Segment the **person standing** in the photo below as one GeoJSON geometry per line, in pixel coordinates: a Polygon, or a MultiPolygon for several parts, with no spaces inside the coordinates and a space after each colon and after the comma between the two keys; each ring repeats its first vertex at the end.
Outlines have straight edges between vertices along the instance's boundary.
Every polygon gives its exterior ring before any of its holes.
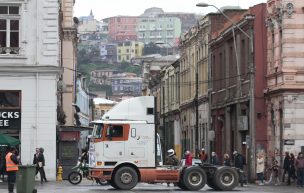
{"type": "Polygon", "coordinates": [[[39,153],[37,161],[38,161],[38,169],[40,173],[41,183],[42,185],[44,180],[46,183],[47,181],[44,169],[45,163],[45,159],[43,153],[44,153],[44,149],[43,148],[39,148],[39,153]]]}
{"type": "Polygon", "coordinates": [[[192,166],[192,159],[193,159],[190,151],[188,149],[185,153],[185,166],[192,166]]]}
{"type": "Polygon", "coordinates": [[[224,158],[223,165],[226,166],[231,166],[231,160],[228,154],[226,153],[224,154],[224,158]]]}
{"type": "Polygon", "coordinates": [[[18,170],[19,158],[17,156],[17,149],[14,147],[12,147],[10,151],[7,153],[5,158],[6,160],[6,169],[8,177],[8,189],[9,193],[13,193],[14,189],[14,185],[16,181],[16,173],[18,170]]]}
{"type": "Polygon", "coordinates": [[[259,154],[257,159],[257,163],[256,170],[257,176],[260,181],[259,185],[264,185],[264,174],[265,166],[265,162],[264,158],[262,154],[259,154]]]}
{"type": "Polygon", "coordinates": [[[219,165],[218,159],[216,154],[217,153],[213,152],[211,154],[211,159],[210,160],[211,164],[215,165],[219,165]]]}
{"type": "MultiPolygon", "coordinates": [[[[236,151],[233,152],[234,158],[234,167],[235,167],[243,171],[244,169],[245,164],[246,166],[246,160],[244,156],[236,151]]],[[[242,187],[245,181],[245,176],[243,172],[241,172],[240,177],[240,183],[242,187]]]]}
{"type": "Polygon", "coordinates": [[[296,161],[295,157],[293,153],[291,153],[290,156],[290,166],[289,173],[290,171],[288,178],[289,176],[288,181],[288,185],[290,185],[290,183],[291,177],[295,183],[296,177],[297,179],[296,175],[295,162],[296,161]]]}
{"type": "Polygon", "coordinates": [[[206,153],[204,148],[202,148],[200,153],[199,156],[200,154],[200,159],[202,162],[203,163],[207,163],[208,157],[207,153],[206,153]]]}
{"type": "Polygon", "coordinates": [[[304,159],[303,154],[301,151],[298,155],[298,156],[296,160],[295,165],[297,172],[297,186],[302,187],[304,187],[304,159]]]}
{"type": "Polygon", "coordinates": [[[270,177],[267,183],[265,184],[274,184],[276,186],[280,184],[279,175],[279,168],[278,161],[274,158],[273,157],[273,161],[270,169],[271,173],[270,177]]]}
{"type": "Polygon", "coordinates": [[[288,184],[290,184],[290,170],[289,172],[290,168],[290,157],[289,152],[285,152],[285,157],[283,163],[283,168],[284,172],[283,170],[282,181],[284,184],[285,180],[285,175],[288,174],[288,184]]]}
{"type": "Polygon", "coordinates": [[[36,167],[36,176],[39,170],[38,163],[39,152],[39,148],[36,148],[36,153],[34,154],[33,161],[33,165],[37,166],[36,167]]]}

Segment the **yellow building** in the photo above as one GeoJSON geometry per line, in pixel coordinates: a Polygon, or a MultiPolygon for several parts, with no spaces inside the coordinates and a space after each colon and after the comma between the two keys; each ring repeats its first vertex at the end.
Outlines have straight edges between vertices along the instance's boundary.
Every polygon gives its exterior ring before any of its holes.
{"type": "Polygon", "coordinates": [[[131,62],[131,60],[137,57],[139,57],[143,55],[143,53],[144,43],[140,42],[131,41],[128,41],[124,42],[118,43],[117,50],[117,62],[131,62]]]}

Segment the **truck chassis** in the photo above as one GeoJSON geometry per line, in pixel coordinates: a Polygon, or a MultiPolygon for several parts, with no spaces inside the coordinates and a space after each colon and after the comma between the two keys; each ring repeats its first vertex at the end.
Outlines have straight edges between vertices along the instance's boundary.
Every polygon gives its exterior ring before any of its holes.
{"type": "Polygon", "coordinates": [[[239,175],[237,169],[232,167],[220,166],[216,166],[208,164],[204,164],[196,166],[185,167],[167,166],[159,166],[155,168],[137,168],[136,165],[129,163],[125,163],[117,166],[113,168],[106,169],[96,168],[90,170],[91,177],[98,178],[101,180],[107,180],[112,187],[116,189],[123,190],[129,190],[135,187],[138,182],[155,183],[175,183],[180,188],[184,190],[195,191],[202,189],[206,184],[210,187],[216,190],[225,191],[229,191],[234,189],[238,185],[239,181],[239,175]]]}

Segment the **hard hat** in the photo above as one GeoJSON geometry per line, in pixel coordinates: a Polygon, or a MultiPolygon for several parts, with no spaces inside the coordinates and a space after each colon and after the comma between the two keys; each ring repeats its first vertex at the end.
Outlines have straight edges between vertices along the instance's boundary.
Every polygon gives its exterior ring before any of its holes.
{"type": "Polygon", "coordinates": [[[204,147],[203,149],[202,147],[201,151],[205,151],[204,147]]]}
{"type": "Polygon", "coordinates": [[[175,152],[173,149],[169,149],[167,152],[168,157],[169,156],[173,156],[175,152]]]}
{"type": "Polygon", "coordinates": [[[235,151],[234,150],[233,155],[235,155],[239,152],[235,151]]]}
{"type": "Polygon", "coordinates": [[[185,156],[186,155],[190,154],[190,151],[188,150],[185,152],[185,156]]]}

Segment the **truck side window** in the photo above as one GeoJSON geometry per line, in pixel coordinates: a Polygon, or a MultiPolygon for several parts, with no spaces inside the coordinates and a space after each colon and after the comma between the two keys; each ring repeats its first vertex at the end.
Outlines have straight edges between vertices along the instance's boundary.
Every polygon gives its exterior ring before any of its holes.
{"type": "Polygon", "coordinates": [[[102,136],[103,124],[97,124],[96,126],[96,130],[95,137],[97,138],[101,138],[102,136]]]}
{"type": "Polygon", "coordinates": [[[123,137],[123,126],[119,125],[113,125],[112,128],[112,133],[111,137],[123,137]]]}

